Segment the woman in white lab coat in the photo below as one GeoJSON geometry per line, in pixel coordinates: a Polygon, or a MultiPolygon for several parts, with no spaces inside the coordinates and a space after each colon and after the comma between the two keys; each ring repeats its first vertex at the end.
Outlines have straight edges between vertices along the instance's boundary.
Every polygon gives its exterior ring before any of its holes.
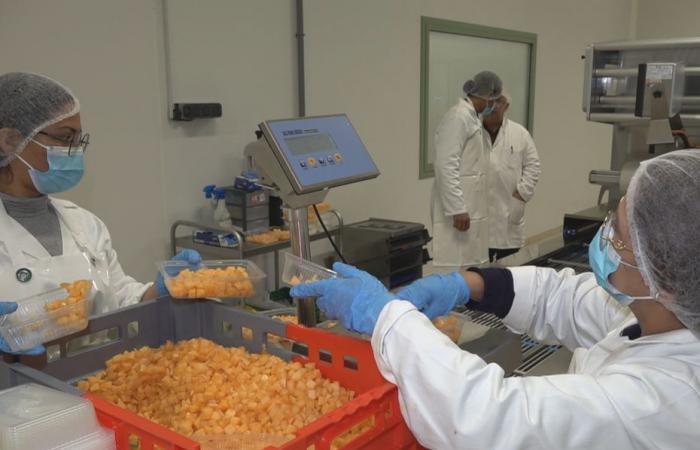
{"type": "MultiPolygon", "coordinates": [[[[0,76],[0,315],[12,313],[21,299],[59,287],[60,283],[84,279],[91,280],[96,293],[93,313],[102,313],[168,293],[160,277],[156,283],[141,283],[126,275],[120,266],[107,229],[103,222],[90,212],[70,202],[48,196],[75,187],[82,177],[84,168],[84,156],[90,137],[82,132],[79,102],[67,88],[44,76],[26,73],[9,73],[0,76]]],[[[190,251],[178,258],[196,261],[200,256],[190,251]]],[[[8,351],[6,344],[0,338],[0,351],[8,351]]],[[[43,352],[40,346],[29,353],[43,352]]]]}
{"type": "Polygon", "coordinates": [[[639,167],[615,213],[610,215],[591,242],[589,258],[594,273],[575,274],[570,268],[557,272],[552,269],[533,267],[493,268],[426,277],[398,293],[399,300],[368,274],[347,266],[337,266],[347,279],[329,280],[293,288],[293,296],[320,295],[318,304],[330,318],[339,318],[345,326],[371,335],[375,358],[383,375],[398,386],[402,414],[419,442],[431,449],[697,449],[700,436],[696,421],[700,405],[700,267],[697,263],[700,247],[697,228],[700,217],[700,151],[680,150],[646,161],[639,167]],[[498,314],[510,329],[546,343],[560,343],[575,352],[567,375],[504,378],[503,369],[459,348],[431,325],[429,318],[446,313],[457,304],[468,302],[478,309],[498,314]]]}
{"type": "Polygon", "coordinates": [[[443,117],[436,130],[434,167],[435,179],[432,195],[433,254],[434,265],[455,267],[488,262],[488,194],[487,176],[489,168],[489,143],[483,131],[481,118],[493,112],[495,101],[501,94],[502,82],[494,72],[483,71],[465,83],[463,89],[466,96],[460,99],[443,117]]]}
{"type": "Polygon", "coordinates": [[[493,113],[485,117],[483,123],[485,131],[491,144],[488,184],[489,260],[493,261],[517,252],[524,244],[525,204],[531,200],[540,174],[540,162],[534,142],[527,129],[521,125],[507,118],[506,114],[510,103],[510,97],[505,90],[497,101],[493,113]]]}

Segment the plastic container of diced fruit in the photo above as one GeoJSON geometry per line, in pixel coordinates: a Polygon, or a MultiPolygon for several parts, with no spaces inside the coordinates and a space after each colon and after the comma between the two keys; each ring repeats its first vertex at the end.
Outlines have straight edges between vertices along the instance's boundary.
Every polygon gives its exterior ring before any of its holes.
{"type": "Polygon", "coordinates": [[[236,299],[247,299],[255,297],[264,291],[263,283],[266,276],[260,268],[252,262],[247,260],[206,260],[194,265],[186,261],[166,261],[157,263],[160,272],[163,276],[167,288],[172,298],[183,299],[217,298],[236,299]]]}
{"type": "Polygon", "coordinates": [[[286,252],[283,257],[285,257],[282,278],[282,282],[292,287],[301,284],[308,283],[325,279],[337,278],[338,274],[333,271],[315,263],[306,260],[290,253],[286,252]]]}
{"type": "Polygon", "coordinates": [[[92,403],[88,400],[32,383],[28,383],[0,392],[0,449],[7,450],[48,449],[57,450],[105,450],[116,449],[114,431],[100,426],[92,403]]]}
{"type": "Polygon", "coordinates": [[[71,334],[86,329],[96,291],[91,282],[82,281],[87,291],[82,297],[71,296],[65,288],[58,288],[26,298],[17,300],[18,307],[16,311],[0,317],[0,334],[7,343],[11,351],[16,352],[27,350],[33,347],[71,334]]]}

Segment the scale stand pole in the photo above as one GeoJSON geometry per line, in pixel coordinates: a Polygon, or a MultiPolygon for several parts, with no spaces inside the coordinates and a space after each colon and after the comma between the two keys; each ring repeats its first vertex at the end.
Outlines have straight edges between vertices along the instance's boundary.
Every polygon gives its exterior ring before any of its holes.
{"type": "MultiPolygon", "coordinates": [[[[302,208],[286,208],[289,214],[291,246],[293,254],[305,260],[311,260],[308,215],[308,207],[302,208]]],[[[314,296],[313,297],[297,298],[297,316],[299,324],[309,327],[315,327],[317,322],[315,300],[314,296]]]]}

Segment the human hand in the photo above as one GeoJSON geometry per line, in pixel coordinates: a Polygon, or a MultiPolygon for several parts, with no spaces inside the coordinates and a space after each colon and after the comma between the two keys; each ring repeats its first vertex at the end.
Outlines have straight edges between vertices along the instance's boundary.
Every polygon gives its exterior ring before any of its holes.
{"type": "Polygon", "coordinates": [[[445,315],[457,305],[462,304],[466,304],[470,298],[470,290],[468,285],[463,276],[458,272],[453,272],[448,274],[435,274],[418,280],[406,287],[400,290],[397,295],[399,299],[406,300],[410,302],[430,319],[445,315]]]}
{"type": "MultiPolygon", "coordinates": [[[[37,355],[41,354],[45,352],[45,348],[41,345],[32,348],[27,350],[17,352],[13,352],[4,338],[0,336],[0,351],[4,353],[22,354],[29,355],[37,355]]],[[[4,321],[4,316],[12,313],[16,311],[18,306],[16,302],[0,302],[0,323],[4,321]]]]}
{"type": "MultiPolygon", "coordinates": [[[[197,251],[189,249],[184,249],[172,258],[171,257],[171,261],[186,261],[194,269],[200,264],[202,259],[200,254],[197,251]]],[[[159,271],[156,281],[155,286],[157,294],[160,297],[165,296],[170,294],[167,288],[162,274],[159,271]]]]}
{"type": "Polygon", "coordinates": [[[470,217],[468,213],[457,214],[457,215],[453,216],[453,225],[457,230],[462,232],[467,231],[470,227],[470,217]]]}
{"type": "Polygon", "coordinates": [[[386,304],[397,298],[389,292],[381,282],[371,275],[352,266],[337,262],[332,267],[343,278],[327,279],[312,283],[302,284],[293,287],[289,293],[295,298],[312,297],[318,297],[317,304],[328,318],[338,320],[347,329],[370,335],[373,331],[380,313],[386,304]]]}

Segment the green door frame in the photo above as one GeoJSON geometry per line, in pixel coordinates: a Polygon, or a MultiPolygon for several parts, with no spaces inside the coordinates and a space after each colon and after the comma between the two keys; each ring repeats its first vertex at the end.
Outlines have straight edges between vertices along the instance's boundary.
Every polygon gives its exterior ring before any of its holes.
{"type": "Polygon", "coordinates": [[[420,92],[420,116],[419,179],[434,177],[434,169],[428,160],[429,139],[432,137],[428,135],[428,110],[429,100],[428,96],[429,76],[429,38],[431,32],[438,32],[523,43],[530,45],[530,63],[528,91],[527,129],[533,134],[534,114],[534,102],[536,67],[537,34],[465,23],[422,16],[421,21],[421,69],[420,92]]]}

